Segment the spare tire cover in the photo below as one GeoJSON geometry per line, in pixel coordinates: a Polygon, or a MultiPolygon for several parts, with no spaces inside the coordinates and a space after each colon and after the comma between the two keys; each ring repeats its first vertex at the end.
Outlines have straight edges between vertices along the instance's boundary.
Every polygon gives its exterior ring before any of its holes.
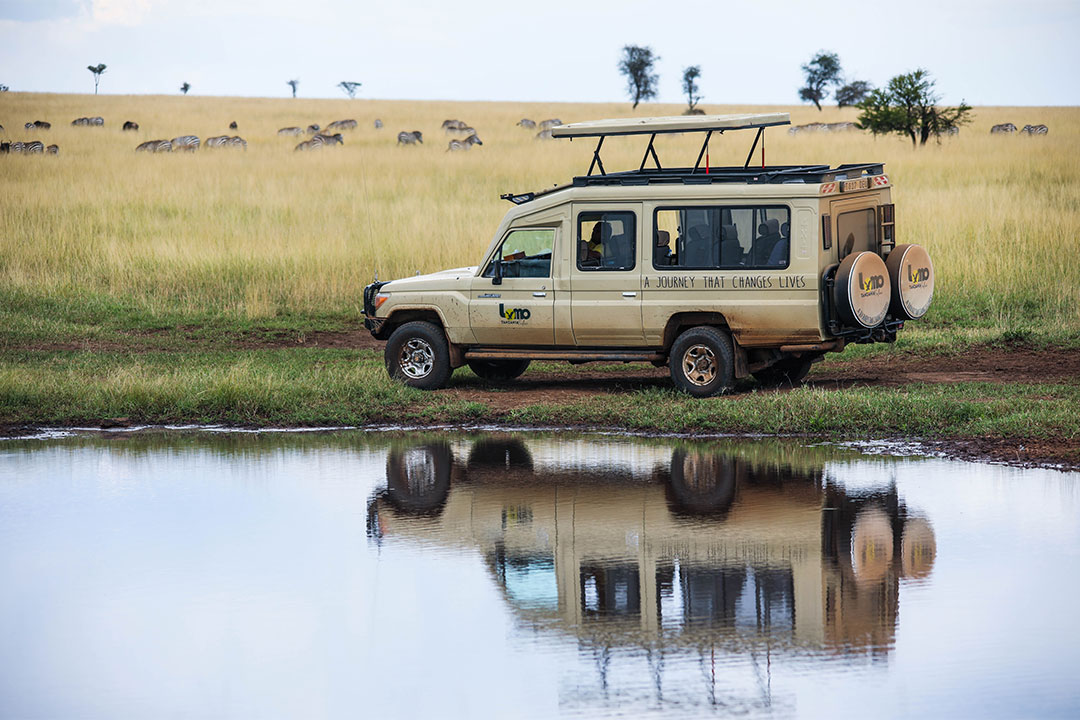
{"type": "Polygon", "coordinates": [[[928,253],[922,246],[914,244],[904,244],[896,247],[889,255],[886,263],[891,284],[891,301],[890,310],[894,317],[906,319],[918,319],[926,313],[933,297],[935,276],[933,265],[928,253]]]}
{"type": "Polygon", "coordinates": [[[888,271],[885,263],[876,253],[865,251],[848,255],[841,263],[836,273],[834,288],[834,300],[838,315],[845,324],[867,328],[874,328],[883,321],[889,309],[891,293],[888,271]]]}

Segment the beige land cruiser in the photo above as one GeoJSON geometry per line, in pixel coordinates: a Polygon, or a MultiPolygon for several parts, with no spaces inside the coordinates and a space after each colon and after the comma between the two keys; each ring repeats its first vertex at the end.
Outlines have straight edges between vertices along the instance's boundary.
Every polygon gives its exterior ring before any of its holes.
{"type": "Polygon", "coordinates": [[[432,389],[445,386],[454,368],[467,365],[482,378],[508,381],[524,372],[531,360],[645,362],[668,366],[676,387],[701,398],[724,392],[748,374],[765,384],[800,382],[814,362],[849,343],[892,342],[905,321],[924,316],[933,296],[934,270],[928,253],[916,244],[897,245],[890,181],[881,164],[767,166],[755,156],[766,128],[790,123],[787,113],[607,120],[554,127],[553,137],[598,138],[587,174],[548,191],[503,196],[513,203],[479,265],[369,285],[364,290],[365,325],[376,338],[387,340],[385,357],[388,374],[414,387],[432,389]],[[605,137],[623,135],[650,136],[639,169],[607,173],[600,156],[605,137]],[[657,134],[703,132],[701,150],[693,167],[662,168],[654,144],[657,134]],[[742,167],[708,167],[707,150],[712,136],[745,129],[757,131],[742,167]]]}

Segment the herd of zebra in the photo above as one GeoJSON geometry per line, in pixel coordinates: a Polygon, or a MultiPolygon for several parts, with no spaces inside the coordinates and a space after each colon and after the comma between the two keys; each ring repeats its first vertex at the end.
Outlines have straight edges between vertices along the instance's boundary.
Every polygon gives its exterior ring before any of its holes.
{"type": "Polygon", "coordinates": [[[157,153],[177,151],[195,152],[201,145],[206,148],[219,148],[238,147],[247,150],[247,142],[242,137],[223,135],[210,137],[201,142],[199,136],[186,135],[167,140],[162,139],[143,142],[136,147],[136,152],[144,152],[157,153]]]}
{"type": "MultiPolygon", "coordinates": [[[[311,124],[306,129],[306,133],[313,135],[310,139],[299,143],[293,150],[297,151],[305,151],[316,150],[329,145],[343,145],[343,134],[339,131],[355,129],[358,125],[356,119],[349,119],[332,121],[324,128],[317,124],[311,124]]],[[[292,136],[300,136],[305,134],[305,129],[297,126],[292,126],[279,129],[276,135],[285,137],[292,136]]],[[[381,120],[375,119],[375,129],[382,128],[381,120]]]]}
{"type": "MultiPolygon", "coordinates": [[[[1033,125],[1027,124],[1019,132],[1030,136],[1037,135],[1044,135],[1048,134],[1048,128],[1045,124],[1033,125]]],[[[1017,132],[1017,128],[1015,124],[1011,123],[995,124],[990,131],[991,134],[1008,134],[1017,132]]]]}
{"type": "Polygon", "coordinates": [[[55,144],[45,146],[43,142],[37,140],[28,142],[10,142],[6,141],[0,142],[0,154],[46,154],[59,155],[59,146],[55,144]]]}

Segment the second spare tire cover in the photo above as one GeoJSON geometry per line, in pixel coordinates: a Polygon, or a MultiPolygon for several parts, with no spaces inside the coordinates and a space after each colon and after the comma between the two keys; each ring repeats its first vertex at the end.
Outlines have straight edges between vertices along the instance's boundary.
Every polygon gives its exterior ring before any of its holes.
{"type": "Polygon", "coordinates": [[[917,319],[923,316],[929,308],[933,296],[935,276],[933,265],[928,253],[922,246],[915,244],[898,245],[889,255],[886,263],[892,288],[891,311],[894,316],[905,319],[917,319]]]}
{"type": "Polygon", "coordinates": [[[848,255],[841,263],[835,275],[834,294],[834,303],[840,319],[847,325],[874,328],[883,321],[889,309],[891,298],[891,288],[888,271],[885,262],[876,253],[865,251],[848,255]]]}

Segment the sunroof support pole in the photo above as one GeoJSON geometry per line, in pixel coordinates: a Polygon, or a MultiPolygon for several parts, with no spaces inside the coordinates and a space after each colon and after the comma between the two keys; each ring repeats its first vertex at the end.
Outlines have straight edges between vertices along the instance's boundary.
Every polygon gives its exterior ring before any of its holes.
{"type": "Polygon", "coordinates": [[[691,174],[696,174],[702,159],[705,156],[709,141],[713,131],[711,130],[707,132],[707,133],[691,174]]]}
{"type": "Polygon", "coordinates": [[[651,154],[656,166],[657,170],[662,170],[660,162],[654,148],[654,141],[657,134],[653,133],[650,138],[649,142],[639,168],[639,172],[643,171],[646,162],[650,154],[651,154]]]}
{"type": "Polygon", "coordinates": [[[764,127],[759,127],[752,146],[744,164],[744,169],[748,168],[749,164],[756,149],[758,142],[762,137],[764,132],[764,127]]]}
{"type": "Polygon", "coordinates": [[[594,167],[598,167],[601,175],[606,175],[600,156],[600,151],[605,138],[602,134],[593,153],[593,158],[586,176],[591,176],[594,167]]]}

